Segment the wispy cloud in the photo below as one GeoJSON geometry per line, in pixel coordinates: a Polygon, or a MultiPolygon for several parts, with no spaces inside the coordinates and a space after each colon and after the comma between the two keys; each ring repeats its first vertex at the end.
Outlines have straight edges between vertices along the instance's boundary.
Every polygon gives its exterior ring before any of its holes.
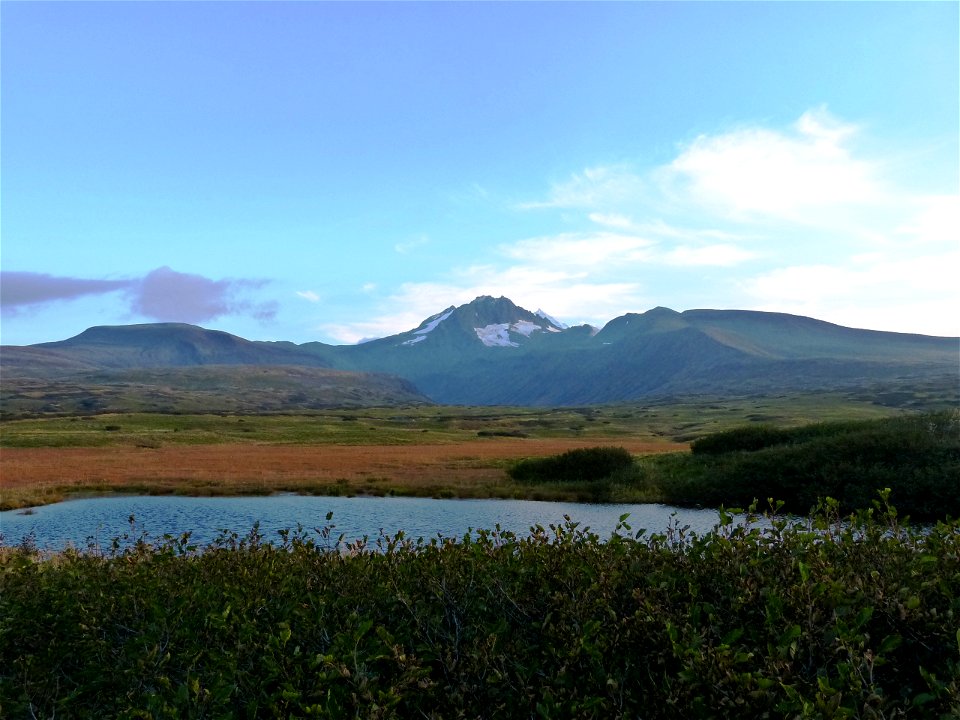
{"type": "Polygon", "coordinates": [[[660,218],[656,218],[634,226],[637,231],[649,237],[654,237],[660,240],[680,240],[690,242],[708,242],[723,241],[727,242],[750,241],[758,239],[757,237],[740,231],[722,230],[715,227],[688,227],[667,223],[660,218]]]}
{"type": "Polygon", "coordinates": [[[320,301],[320,296],[315,292],[311,290],[307,290],[305,291],[296,291],[296,295],[312,303],[316,303],[320,301]]]}
{"type": "Polygon", "coordinates": [[[214,280],[198,275],[178,272],[168,267],[162,267],[152,271],[142,278],[111,280],[53,276],[39,273],[4,271],[0,280],[2,292],[2,307],[5,315],[26,308],[36,308],[56,302],[70,301],[86,296],[102,295],[122,291],[128,300],[130,312],[151,320],[197,323],[209,321],[225,315],[247,315],[260,320],[271,320],[278,310],[275,302],[256,303],[244,297],[247,292],[263,287],[267,282],[263,280],[231,279],[214,280]]]}
{"type": "Polygon", "coordinates": [[[681,266],[702,266],[731,267],[755,258],[756,254],[733,245],[720,244],[698,247],[681,245],[663,254],[657,259],[668,265],[681,266]]]}
{"type": "Polygon", "coordinates": [[[649,249],[653,242],[640,236],[606,231],[594,231],[579,233],[562,233],[557,235],[526,239],[500,248],[503,255],[509,258],[546,267],[570,266],[585,269],[613,262],[640,262],[650,257],[649,249]]]}
{"type": "Polygon", "coordinates": [[[547,199],[517,203],[517,207],[524,210],[553,208],[568,209],[596,209],[636,198],[644,192],[645,184],[642,178],[626,166],[596,166],[575,174],[565,181],[552,184],[547,199]]]}
{"type": "Polygon", "coordinates": [[[60,277],[42,273],[11,271],[1,271],[0,276],[0,306],[4,313],[14,313],[26,307],[60,301],[67,301],[86,296],[103,294],[128,289],[134,285],[135,281],[123,280],[92,279],[69,277],[60,277]]]}
{"type": "Polygon", "coordinates": [[[395,244],[394,249],[398,254],[408,254],[418,248],[428,244],[430,241],[429,237],[425,235],[421,235],[417,237],[403,242],[395,244]]]}
{"type": "Polygon", "coordinates": [[[611,213],[607,213],[595,212],[588,215],[589,220],[597,224],[608,227],[624,230],[632,229],[634,225],[633,221],[628,216],[611,213]]]}

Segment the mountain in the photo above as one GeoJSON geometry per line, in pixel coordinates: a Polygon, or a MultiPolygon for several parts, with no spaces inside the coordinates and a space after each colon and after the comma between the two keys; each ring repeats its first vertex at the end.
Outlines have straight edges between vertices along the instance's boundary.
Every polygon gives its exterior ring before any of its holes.
{"type": "Polygon", "coordinates": [[[331,346],[318,343],[306,343],[300,347],[338,368],[371,372],[388,372],[410,380],[427,395],[443,403],[478,405],[501,404],[539,404],[544,395],[538,388],[520,389],[516,374],[537,374],[537,367],[514,370],[513,365],[517,359],[533,355],[536,366],[570,362],[574,352],[585,345],[596,330],[587,326],[563,329],[556,321],[521,308],[508,299],[480,296],[470,303],[457,307],[450,307],[428,318],[413,330],[353,346],[331,346]]]}
{"type": "Polygon", "coordinates": [[[408,405],[430,403],[410,382],[394,376],[375,373],[358,373],[332,369],[318,356],[299,350],[296,345],[253,342],[233,335],[185,324],[161,323],[124,326],[93,327],[70,339],[24,347],[6,346],[0,348],[1,396],[4,416],[41,412],[78,413],[125,411],[177,412],[269,412],[344,407],[408,405]]]}
{"type": "MultiPolygon", "coordinates": [[[[209,330],[188,324],[172,323],[157,323],[120,326],[101,326],[91,328],[70,339],[30,346],[31,351],[49,351],[48,358],[68,359],[90,368],[146,368],[215,365],[294,365],[324,367],[323,361],[319,357],[306,356],[298,349],[249,341],[222,331],[209,330]]],[[[4,354],[22,352],[11,348],[4,348],[4,354]]]]}
{"type": "Polygon", "coordinates": [[[739,394],[753,391],[834,389],[894,378],[957,375],[959,339],[852,329],[805,317],[753,311],[697,310],[678,312],[661,306],[641,314],[632,313],[613,319],[599,331],[589,326],[565,328],[541,312],[531,313],[506,299],[483,296],[466,305],[451,307],[427,319],[411,331],[355,346],[336,347],[313,342],[301,346],[335,367],[356,370],[388,372],[407,378],[437,403],[479,405],[573,405],[624,401],[657,395],[702,393],[739,394]]]}
{"type": "Polygon", "coordinates": [[[365,350],[375,348],[419,346],[418,351],[428,347],[434,353],[445,348],[459,352],[479,351],[483,348],[515,348],[536,340],[546,334],[559,334],[564,331],[561,326],[544,314],[533,313],[517,306],[510,299],[481,296],[470,303],[457,307],[451,307],[423,321],[417,328],[401,334],[365,343],[361,347],[365,350]]]}
{"type": "Polygon", "coordinates": [[[531,312],[502,297],[481,296],[466,305],[448,307],[406,332],[348,347],[320,343],[256,342],[188,325],[166,324],[92,328],[69,340],[24,347],[3,347],[0,356],[4,378],[55,378],[94,377],[97,372],[152,368],[173,368],[243,366],[299,366],[400,377],[436,403],[480,405],[574,405],[627,401],[657,396],[698,394],[741,395],[748,393],[863,388],[880,382],[934,379],[947,387],[960,385],[960,339],[847,328],[811,318],[778,313],[732,310],[691,310],[680,312],[661,307],[616,318],[599,330],[588,325],[566,327],[542,311],[531,312]]]}

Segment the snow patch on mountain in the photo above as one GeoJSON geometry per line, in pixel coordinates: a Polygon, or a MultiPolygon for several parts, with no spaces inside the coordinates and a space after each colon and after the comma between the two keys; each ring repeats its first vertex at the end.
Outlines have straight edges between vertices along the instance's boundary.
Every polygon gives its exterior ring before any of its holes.
{"type": "Polygon", "coordinates": [[[482,343],[489,347],[519,347],[518,343],[510,339],[511,332],[528,337],[534,332],[554,329],[544,327],[528,320],[520,320],[513,323],[501,323],[488,325],[484,327],[474,329],[482,343]]]}
{"type": "Polygon", "coordinates": [[[413,345],[421,341],[425,340],[427,336],[424,334],[405,341],[400,344],[402,345],[413,345]]]}
{"type": "Polygon", "coordinates": [[[425,327],[415,331],[414,334],[424,336],[432,331],[442,322],[446,319],[454,312],[455,308],[451,307],[450,309],[430,319],[425,327]]]}
{"type": "Polygon", "coordinates": [[[474,328],[478,337],[485,346],[492,347],[519,347],[518,343],[511,341],[509,335],[510,323],[502,323],[489,325],[482,328],[474,328]]]}
{"type": "Polygon", "coordinates": [[[510,326],[510,330],[528,337],[534,332],[540,330],[544,330],[541,326],[526,320],[522,320],[510,326]]]}
{"type": "Polygon", "coordinates": [[[550,331],[557,332],[557,328],[562,329],[567,329],[569,326],[557,320],[553,317],[545,312],[541,309],[538,309],[534,314],[546,320],[553,325],[557,327],[553,328],[546,328],[550,331]]]}

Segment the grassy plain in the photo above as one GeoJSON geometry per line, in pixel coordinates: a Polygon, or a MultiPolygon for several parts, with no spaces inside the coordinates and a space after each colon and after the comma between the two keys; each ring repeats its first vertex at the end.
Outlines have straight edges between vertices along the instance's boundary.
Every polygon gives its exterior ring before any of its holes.
{"type": "MultiPolygon", "coordinates": [[[[192,495],[263,494],[280,491],[333,495],[384,494],[447,497],[506,497],[565,500],[597,500],[589,486],[516,483],[504,470],[518,458],[548,456],[587,446],[620,446],[637,455],[685,451],[689,440],[751,421],[790,427],[820,420],[869,419],[897,414],[902,410],[849,394],[785,395],[716,399],[666,399],[646,404],[553,409],[534,408],[421,406],[406,408],[332,410],[307,414],[114,414],[9,420],[0,424],[0,509],[22,508],[91,493],[174,493],[192,495]]],[[[607,500],[649,502],[663,499],[643,490],[624,487],[607,500]]]]}

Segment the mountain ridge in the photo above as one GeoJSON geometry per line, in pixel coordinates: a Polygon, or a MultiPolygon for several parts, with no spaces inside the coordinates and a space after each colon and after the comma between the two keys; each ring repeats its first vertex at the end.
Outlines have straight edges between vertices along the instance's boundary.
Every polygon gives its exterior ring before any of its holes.
{"type": "Polygon", "coordinates": [[[754,389],[806,390],[853,386],[892,378],[958,374],[960,339],[850,328],[803,316],[758,311],[696,309],[679,312],[663,306],[614,318],[598,330],[587,325],[567,327],[542,311],[530,312],[504,297],[484,296],[459,306],[449,306],[407,331],[353,345],[252,341],[220,331],[179,323],[92,327],[66,340],[19,347],[3,346],[0,359],[4,377],[66,377],[132,369],[214,366],[297,366],[397,376],[437,403],[474,405],[569,405],[627,401],[663,394],[748,392],[754,389]]]}

